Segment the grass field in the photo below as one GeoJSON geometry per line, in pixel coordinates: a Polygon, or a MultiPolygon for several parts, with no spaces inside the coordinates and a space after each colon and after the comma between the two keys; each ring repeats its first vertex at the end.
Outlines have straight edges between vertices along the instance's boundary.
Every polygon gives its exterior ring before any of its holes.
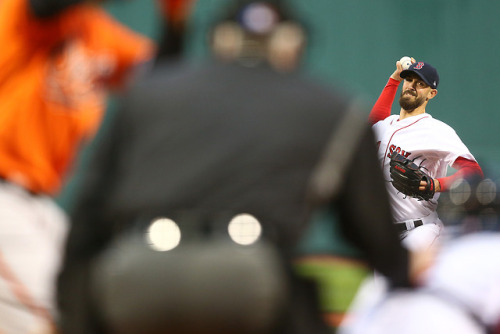
{"type": "Polygon", "coordinates": [[[321,307],[327,323],[334,327],[338,326],[354,297],[362,281],[366,278],[370,271],[362,262],[353,260],[346,258],[327,255],[319,256],[306,256],[299,259],[295,265],[296,270],[301,276],[313,279],[318,282],[321,307]]]}

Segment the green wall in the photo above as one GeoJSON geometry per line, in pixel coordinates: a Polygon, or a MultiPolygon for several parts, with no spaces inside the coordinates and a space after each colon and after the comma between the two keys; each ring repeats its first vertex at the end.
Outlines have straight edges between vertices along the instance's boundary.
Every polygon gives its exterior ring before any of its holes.
{"type": "MultiPolygon", "coordinates": [[[[497,69],[500,52],[500,2],[489,0],[425,0],[406,2],[395,0],[288,0],[290,4],[307,24],[312,34],[305,64],[306,71],[329,84],[336,85],[361,96],[369,106],[373,104],[394,68],[396,60],[405,55],[429,62],[437,68],[441,78],[438,96],[426,108],[429,113],[453,127],[486,171],[495,174],[500,161],[500,111],[497,107],[500,91],[497,69]]],[[[108,5],[109,12],[131,27],[156,39],[158,35],[159,18],[157,13],[155,0],[137,0],[123,3],[113,2],[108,5]]],[[[204,58],[208,52],[205,42],[206,31],[212,19],[230,0],[199,0],[191,25],[188,54],[194,60],[204,58]]],[[[70,204],[78,173],[60,198],[64,205],[70,204]]],[[[392,112],[398,112],[395,105],[392,112]]]]}
{"type": "MultiPolygon", "coordinates": [[[[340,85],[351,91],[363,96],[370,105],[374,102],[400,56],[409,55],[432,64],[438,69],[441,79],[438,96],[429,105],[428,112],[452,126],[481,162],[500,161],[500,113],[497,109],[497,99],[500,95],[500,84],[496,78],[500,55],[500,2],[489,0],[420,0],[416,2],[407,2],[395,0],[289,0],[288,2],[308,25],[312,33],[306,67],[310,73],[329,83],[340,85]]],[[[189,52],[193,58],[206,56],[205,33],[212,18],[233,0],[199,0],[192,24],[189,52]]],[[[135,0],[123,6],[113,3],[110,11],[131,27],[152,36],[156,36],[155,0],[135,0]]]]}

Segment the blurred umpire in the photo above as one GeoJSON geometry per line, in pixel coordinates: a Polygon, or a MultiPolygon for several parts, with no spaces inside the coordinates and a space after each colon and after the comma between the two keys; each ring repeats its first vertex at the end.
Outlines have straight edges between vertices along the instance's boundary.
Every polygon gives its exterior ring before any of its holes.
{"type": "Polygon", "coordinates": [[[228,9],[211,29],[210,40],[215,57],[201,64],[190,64],[181,60],[182,38],[190,1],[165,1],[160,2],[166,15],[164,39],[155,69],[126,95],[110,129],[105,133],[86,171],[84,185],[72,215],[73,223],[67,246],[64,267],[59,282],[62,333],[328,333],[329,329],[319,317],[315,289],[292,274],[289,266],[292,250],[306,228],[311,212],[318,207],[333,206],[340,215],[343,234],[365,254],[367,262],[398,286],[409,286],[409,255],[401,246],[393,225],[369,127],[353,99],[303,78],[296,70],[307,41],[306,29],[288,14],[283,5],[273,1],[230,1],[238,6],[228,9]],[[154,226],[162,226],[163,236],[175,240],[161,252],[149,247],[143,237],[153,244],[158,235],[154,226]],[[236,236],[259,235],[256,243],[236,236]],[[229,236],[234,225],[240,232],[229,236]]]}

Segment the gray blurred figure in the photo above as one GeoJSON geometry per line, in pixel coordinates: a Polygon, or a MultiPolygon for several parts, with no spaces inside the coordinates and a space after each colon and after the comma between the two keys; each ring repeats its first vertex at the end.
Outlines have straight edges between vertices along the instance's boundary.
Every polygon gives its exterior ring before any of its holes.
{"type": "Polygon", "coordinates": [[[316,289],[313,284],[294,275],[290,266],[296,245],[307,228],[311,212],[324,207],[337,211],[344,236],[362,251],[368,264],[386,276],[393,286],[410,286],[409,252],[401,247],[391,216],[387,196],[376,156],[372,132],[354,98],[322,86],[296,72],[307,41],[307,30],[277,1],[236,1],[214,25],[209,37],[215,58],[201,64],[182,62],[183,37],[190,1],[163,0],[166,31],[155,68],[122,99],[119,111],[85,172],[82,191],[75,206],[64,266],[59,282],[59,295],[63,333],[300,333],[328,333],[332,332],[320,317],[316,289]],[[158,253],[144,242],[145,235],[154,246],[158,228],[165,231],[172,241],[158,253]]]}
{"type": "Polygon", "coordinates": [[[362,288],[350,311],[350,316],[339,329],[339,334],[412,334],[421,333],[436,334],[440,333],[487,334],[500,333],[500,201],[499,190],[500,184],[487,177],[483,180],[478,178],[461,179],[455,182],[449,192],[449,198],[444,199],[445,209],[442,216],[450,232],[445,236],[442,247],[438,249],[434,262],[426,274],[420,289],[386,291],[380,281],[373,285],[362,288]]]}

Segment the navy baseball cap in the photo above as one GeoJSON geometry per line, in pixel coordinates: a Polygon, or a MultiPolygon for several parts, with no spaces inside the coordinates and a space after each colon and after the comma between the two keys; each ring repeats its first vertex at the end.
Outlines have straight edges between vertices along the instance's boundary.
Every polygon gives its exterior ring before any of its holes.
{"type": "Polygon", "coordinates": [[[403,70],[400,74],[401,78],[405,78],[407,76],[411,73],[415,73],[427,84],[432,88],[436,89],[439,83],[439,76],[436,69],[428,63],[422,62],[417,62],[410,65],[409,69],[403,70]]]}

